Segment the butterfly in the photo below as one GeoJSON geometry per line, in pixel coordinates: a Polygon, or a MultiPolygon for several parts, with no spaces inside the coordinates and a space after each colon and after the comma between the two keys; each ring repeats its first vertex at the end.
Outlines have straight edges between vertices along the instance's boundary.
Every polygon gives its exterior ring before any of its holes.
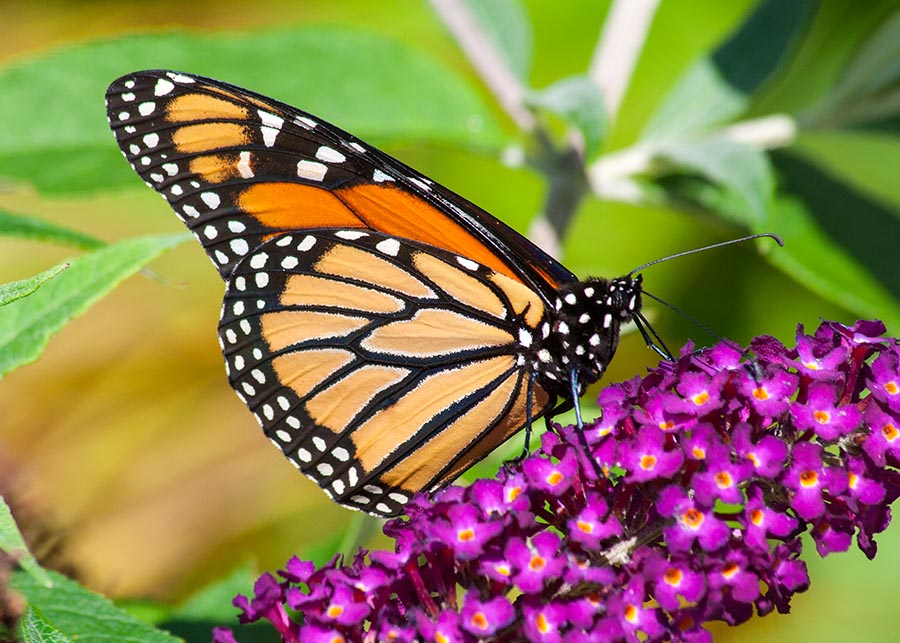
{"type": "Polygon", "coordinates": [[[415,493],[443,487],[535,419],[574,405],[587,386],[599,378],[616,352],[621,324],[641,320],[641,276],[580,279],[530,241],[477,206],[392,157],[309,113],[227,83],[175,71],[138,71],[114,81],[105,95],[109,122],[125,158],[148,185],[161,194],[201,244],[226,284],[218,331],[230,384],[256,417],[269,439],[338,504],[383,517],[399,515],[415,493]]]}

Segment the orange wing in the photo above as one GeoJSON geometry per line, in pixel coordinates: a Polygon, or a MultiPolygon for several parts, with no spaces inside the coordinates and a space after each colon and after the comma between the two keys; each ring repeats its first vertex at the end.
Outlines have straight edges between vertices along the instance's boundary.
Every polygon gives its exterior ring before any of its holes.
{"type": "Polygon", "coordinates": [[[169,71],[145,71],[124,76],[111,85],[106,96],[109,121],[124,155],[149,186],[160,192],[199,239],[224,279],[231,274],[236,263],[267,239],[280,232],[325,228],[366,229],[421,242],[459,254],[529,286],[549,302],[559,284],[576,280],[569,271],[515,231],[466,200],[347,133],[305,112],[237,87],[201,77],[169,71]]]}

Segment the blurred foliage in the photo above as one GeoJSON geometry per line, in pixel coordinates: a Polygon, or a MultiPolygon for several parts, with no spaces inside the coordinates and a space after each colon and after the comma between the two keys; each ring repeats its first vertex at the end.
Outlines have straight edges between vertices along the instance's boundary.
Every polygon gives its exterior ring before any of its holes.
{"type": "MultiPolygon", "coordinates": [[[[35,364],[11,372],[0,384],[0,447],[25,466],[25,480],[39,504],[70,533],[70,548],[88,585],[117,596],[154,596],[174,603],[212,582],[207,592],[152,620],[171,620],[190,641],[206,638],[193,624],[227,620],[230,609],[205,608],[247,584],[251,574],[239,572],[218,582],[250,553],[265,568],[280,566],[293,552],[324,559],[351,540],[384,547],[379,537],[347,537],[349,518],[269,448],[224,379],[214,329],[222,288],[199,249],[188,244],[164,254],[139,278],[121,282],[182,238],[178,222],[123,164],[104,120],[103,91],[115,77],[136,69],[173,67],[226,80],[312,111],[377,144],[524,231],[540,209],[546,178],[525,164],[503,165],[503,159],[539,156],[539,146],[511,124],[426,4],[410,0],[383,3],[259,0],[249,13],[242,2],[29,2],[6,0],[0,38],[0,283],[0,362],[5,372],[45,354],[35,364]]],[[[787,339],[798,323],[813,326],[819,318],[882,317],[893,334],[900,332],[900,274],[894,257],[899,240],[900,7],[897,0],[661,3],[619,114],[606,119],[598,94],[584,75],[608,5],[588,0],[561,3],[466,0],[490,40],[528,90],[528,101],[557,144],[580,140],[592,177],[602,168],[615,182],[593,182],[595,193],[563,227],[565,263],[579,275],[621,273],[660,256],[762,230],[780,234],[787,245],[721,249],[652,268],[644,280],[650,290],[740,343],[763,332],[787,339]],[[730,126],[765,123],[789,124],[789,136],[771,141],[763,128],[740,138],[730,126]],[[628,188],[631,199],[615,198],[611,186],[628,188]],[[627,153],[641,162],[622,168],[627,153]]],[[[855,641],[890,639],[892,573],[900,560],[900,538],[887,534],[877,565],[866,565],[858,552],[812,565],[813,589],[796,603],[794,616],[764,618],[738,630],[717,632],[717,640],[754,640],[769,633],[785,640],[855,641]]],[[[709,341],[692,324],[663,309],[651,311],[657,329],[670,345],[709,341]]],[[[630,377],[654,360],[638,338],[623,341],[606,381],[630,377]]],[[[18,580],[34,607],[25,620],[35,635],[61,625],[41,601],[38,579],[27,574],[18,580]]],[[[474,473],[491,476],[503,453],[479,465],[474,473]]]]}

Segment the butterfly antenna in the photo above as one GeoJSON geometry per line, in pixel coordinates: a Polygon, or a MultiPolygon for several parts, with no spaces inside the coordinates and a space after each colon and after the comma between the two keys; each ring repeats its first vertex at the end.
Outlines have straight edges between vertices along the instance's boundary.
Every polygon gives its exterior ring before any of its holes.
{"type": "Polygon", "coordinates": [[[714,331],[710,327],[684,311],[645,290],[641,293],[657,302],[683,317],[700,328],[702,330],[718,341],[728,341],[723,337],[714,331]]]}
{"type": "Polygon", "coordinates": [[[629,277],[651,266],[673,259],[725,246],[741,243],[755,239],[765,237],[773,239],[782,248],[785,242],[777,235],[773,233],[760,233],[752,235],[746,236],[685,251],[659,258],[644,264],[630,271],[627,275],[629,277]]]}

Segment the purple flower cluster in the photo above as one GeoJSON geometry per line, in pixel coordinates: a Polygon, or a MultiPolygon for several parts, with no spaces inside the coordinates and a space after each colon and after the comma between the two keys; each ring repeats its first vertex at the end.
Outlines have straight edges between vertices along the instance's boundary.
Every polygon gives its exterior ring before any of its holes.
{"type": "MultiPolygon", "coordinates": [[[[900,494],[900,344],[884,337],[881,322],[859,322],[851,327],[826,321],[811,336],[798,329],[796,348],[788,348],[770,336],[754,339],[751,359],[727,343],[662,364],[644,377],[608,387],[599,396],[602,418],[582,429],[591,453],[585,453],[575,427],[559,427],[543,436],[540,449],[492,479],[414,499],[405,518],[388,522],[384,532],[396,541],[395,551],[360,552],[349,565],[338,559],[321,568],[295,558],[276,577],[267,573],[257,581],[254,598],[236,597],[241,623],[267,619],[287,642],[311,643],[413,642],[457,643],[494,642],[575,643],[585,641],[711,641],[704,624],[716,620],[738,625],[756,613],[787,612],[792,596],[809,586],[800,535],[810,533],[821,556],[848,549],[853,538],[870,559],[877,551],[873,536],[888,527],[891,504],[900,494]]],[[[231,630],[216,629],[215,643],[235,643],[231,630]]]]}

